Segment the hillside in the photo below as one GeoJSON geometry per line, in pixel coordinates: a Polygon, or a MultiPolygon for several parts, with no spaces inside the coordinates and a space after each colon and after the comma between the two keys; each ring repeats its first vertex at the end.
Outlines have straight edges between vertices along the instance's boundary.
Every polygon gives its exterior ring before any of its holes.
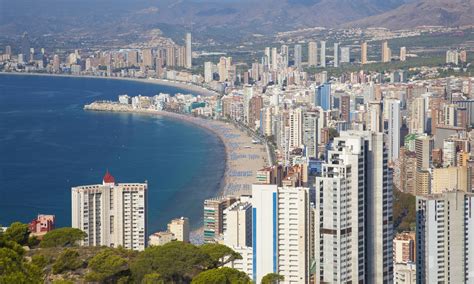
{"type": "Polygon", "coordinates": [[[361,27],[384,27],[394,29],[398,29],[411,28],[419,26],[453,26],[470,25],[474,24],[474,0],[422,0],[411,3],[408,3],[390,11],[345,24],[344,26],[361,27]]]}

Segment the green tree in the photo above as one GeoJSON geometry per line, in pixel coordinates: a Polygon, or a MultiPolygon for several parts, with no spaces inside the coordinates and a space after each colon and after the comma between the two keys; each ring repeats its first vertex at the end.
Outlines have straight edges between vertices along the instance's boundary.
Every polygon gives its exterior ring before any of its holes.
{"type": "Polygon", "coordinates": [[[53,230],[45,234],[39,246],[43,248],[54,247],[59,247],[76,246],[77,242],[85,238],[87,234],[79,229],[65,227],[67,228],[61,228],[53,230]]]}
{"type": "Polygon", "coordinates": [[[124,274],[129,274],[129,268],[127,263],[127,259],[121,256],[119,251],[109,248],[106,248],[97,254],[88,262],[88,268],[92,271],[86,275],[86,280],[91,281],[99,281],[97,282],[111,281],[116,282],[117,279],[124,274]]]}
{"type": "Polygon", "coordinates": [[[280,281],[284,281],[284,276],[280,275],[276,273],[268,273],[262,278],[261,283],[262,284],[276,284],[280,282],[280,281]]]}
{"type": "Polygon", "coordinates": [[[144,284],[164,284],[164,282],[160,274],[156,273],[149,273],[151,274],[146,274],[143,279],[141,283],[144,284]]]}
{"type": "Polygon", "coordinates": [[[207,244],[204,244],[199,247],[202,251],[210,256],[213,263],[213,267],[221,267],[230,262],[237,259],[242,259],[241,255],[230,248],[226,246],[221,244],[216,244],[211,243],[207,244]]]}
{"type": "Polygon", "coordinates": [[[45,256],[45,255],[40,254],[36,254],[32,256],[32,263],[34,264],[41,269],[43,269],[52,262],[51,258],[45,256]]]}
{"type": "Polygon", "coordinates": [[[18,283],[22,284],[37,283],[42,283],[43,281],[41,271],[38,267],[33,264],[27,263],[24,259],[22,255],[18,253],[14,250],[6,247],[0,247],[0,283],[18,283]]]}
{"type": "Polygon", "coordinates": [[[21,245],[26,245],[28,242],[29,234],[30,234],[28,225],[19,222],[15,222],[11,224],[11,226],[5,231],[4,235],[7,239],[15,242],[21,245]]]}
{"type": "Polygon", "coordinates": [[[141,282],[144,278],[145,275],[152,273],[159,273],[163,278],[166,283],[171,282],[188,282],[196,275],[211,265],[213,264],[210,256],[194,245],[177,241],[173,241],[162,246],[152,246],[147,248],[142,252],[138,256],[133,262],[131,266],[132,276],[136,282],[141,282]]]}
{"type": "Polygon", "coordinates": [[[69,249],[65,249],[56,260],[53,264],[52,269],[53,274],[58,274],[62,273],[66,271],[70,271],[75,270],[79,268],[83,265],[83,261],[80,259],[79,254],[76,250],[69,249]]]}
{"type": "Polygon", "coordinates": [[[216,268],[204,271],[195,277],[193,279],[191,283],[196,284],[232,284],[236,283],[243,284],[251,283],[251,281],[247,274],[238,270],[232,268],[226,267],[216,268]]]}

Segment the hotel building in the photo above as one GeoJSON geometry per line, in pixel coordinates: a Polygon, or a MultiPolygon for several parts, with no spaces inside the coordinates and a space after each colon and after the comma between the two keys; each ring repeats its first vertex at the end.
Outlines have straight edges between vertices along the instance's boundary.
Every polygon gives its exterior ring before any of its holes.
{"type": "Polygon", "coordinates": [[[103,179],[102,184],[78,186],[72,188],[72,227],[80,229],[88,234],[81,244],[85,246],[106,246],[115,247],[122,246],[128,249],[139,250],[144,250],[147,244],[147,232],[146,228],[147,216],[147,183],[116,183],[114,178],[108,171],[103,179]]]}

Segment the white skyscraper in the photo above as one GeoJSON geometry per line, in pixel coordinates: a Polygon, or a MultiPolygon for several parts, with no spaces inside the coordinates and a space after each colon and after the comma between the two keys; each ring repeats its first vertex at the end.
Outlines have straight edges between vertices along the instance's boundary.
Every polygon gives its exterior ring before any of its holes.
{"type": "Polygon", "coordinates": [[[317,43],[313,41],[308,43],[308,65],[309,67],[313,67],[317,65],[317,43]]]}
{"type": "Polygon", "coordinates": [[[300,44],[296,44],[294,48],[294,66],[298,68],[301,68],[302,64],[302,46],[300,44]]]}
{"type": "Polygon", "coordinates": [[[289,47],[286,45],[282,45],[281,48],[281,53],[280,51],[282,58],[282,62],[285,68],[288,67],[289,63],[288,64],[289,58],[289,47]]]}
{"type": "Polygon", "coordinates": [[[387,100],[388,118],[388,143],[389,157],[389,161],[394,161],[399,158],[400,146],[400,131],[401,125],[400,104],[400,100],[387,100]]]}
{"type": "Polygon", "coordinates": [[[334,56],[333,65],[334,67],[338,67],[339,65],[339,43],[334,43],[334,56]]]}
{"type": "Polygon", "coordinates": [[[314,219],[319,220],[320,226],[315,226],[315,248],[316,262],[316,281],[334,283],[361,283],[392,283],[393,274],[392,243],[393,235],[391,174],[386,164],[387,160],[387,152],[385,148],[382,133],[354,131],[342,132],[339,138],[334,139],[332,150],[328,151],[327,163],[323,165],[323,171],[321,177],[317,177],[315,185],[316,191],[315,214],[314,219]]]}
{"type": "Polygon", "coordinates": [[[241,255],[242,259],[235,260],[229,263],[225,266],[231,267],[246,273],[251,278],[253,277],[252,264],[253,259],[252,250],[252,209],[251,198],[246,196],[242,196],[239,201],[236,202],[229,206],[224,212],[224,245],[228,246],[241,255]]]}
{"type": "Polygon", "coordinates": [[[322,67],[326,67],[326,41],[321,41],[320,54],[320,66],[322,67]]]}
{"type": "Polygon", "coordinates": [[[186,68],[191,69],[192,67],[192,38],[191,33],[186,33],[186,68]]]}
{"type": "Polygon", "coordinates": [[[311,158],[317,158],[318,150],[318,132],[319,112],[315,111],[305,111],[303,114],[303,144],[305,145],[306,153],[306,157],[311,158]]]}
{"type": "Polygon", "coordinates": [[[416,260],[417,283],[474,283],[474,194],[460,191],[450,191],[441,194],[421,196],[417,196],[417,219],[416,238],[417,246],[416,251],[417,255],[416,260]]]}
{"type": "Polygon", "coordinates": [[[207,84],[213,80],[213,63],[211,62],[205,62],[204,65],[204,79],[207,84]]]}
{"type": "Polygon", "coordinates": [[[275,71],[276,69],[277,71],[278,65],[278,58],[277,60],[278,54],[277,49],[275,46],[273,49],[272,47],[271,54],[271,69],[275,71]]]}
{"type": "Polygon", "coordinates": [[[292,149],[299,148],[303,143],[303,134],[302,129],[303,117],[303,113],[301,108],[296,108],[298,109],[291,109],[288,116],[289,122],[290,133],[289,148],[292,149]]]}
{"type": "Polygon", "coordinates": [[[72,188],[72,227],[80,229],[87,233],[87,237],[80,243],[85,246],[106,246],[115,247],[122,246],[128,249],[142,250],[146,247],[147,233],[146,227],[147,217],[147,183],[116,183],[114,177],[107,172],[103,179],[102,184],[80,186],[72,188]]]}
{"type": "Polygon", "coordinates": [[[340,62],[343,63],[350,63],[350,47],[346,46],[345,47],[341,47],[341,58],[340,62]]]}
{"type": "Polygon", "coordinates": [[[252,190],[252,234],[253,243],[252,247],[253,251],[253,279],[256,283],[260,283],[263,276],[269,273],[278,273],[284,277],[284,283],[308,283],[309,279],[309,237],[310,232],[309,199],[309,188],[278,188],[277,185],[253,185],[252,190]]]}
{"type": "Polygon", "coordinates": [[[243,91],[244,116],[244,120],[247,125],[249,122],[249,114],[250,100],[253,96],[253,87],[250,85],[245,85],[243,91]]]}

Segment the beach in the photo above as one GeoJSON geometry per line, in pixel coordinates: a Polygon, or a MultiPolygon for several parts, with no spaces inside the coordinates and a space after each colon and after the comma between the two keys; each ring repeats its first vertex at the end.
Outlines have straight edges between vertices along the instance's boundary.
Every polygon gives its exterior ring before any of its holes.
{"type": "Polygon", "coordinates": [[[251,194],[251,186],[255,181],[256,172],[261,169],[269,165],[265,144],[254,143],[252,137],[247,134],[245,130],[241,129],[235,125],[227,122],[216,120],[206,119],[183,114],[164,111],[137,109],[132,109],[127,106],[122,106],[112,103],[94,103],[85,106],[85,110],[96,111],[119,112],[126,112],[151,115],[163,116],[193,124],[211,132],[219,138],[224,145],[226,153],[226,166],[225,173],[218,191],[216,195],[231,195],[238,196],[251,194]]]}

